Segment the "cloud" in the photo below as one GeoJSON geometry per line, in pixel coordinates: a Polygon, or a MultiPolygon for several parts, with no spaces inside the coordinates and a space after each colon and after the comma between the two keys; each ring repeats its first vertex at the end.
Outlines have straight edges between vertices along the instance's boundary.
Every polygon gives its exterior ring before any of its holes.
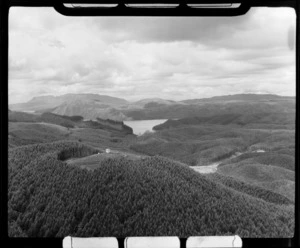
{"type": "Polygon", "coordinates": [[[50,47],[53,47],[61,49],[65,48],[65,45],[60,41],[56,39],[52,39],[54,40],[49,40],[48,44],[49,44],[50,47]]]}
{"type": "Polygon", "coordinates": [[[93,24],[97,26],[102,31],[109,32],[111,29],[116,31],[114,35],[109,35],[111,40],[116,40],[118,41],[126,39],[135,40],[139,42],[162,42],[185,41],[210,41],[215,38],[226,35],[231,35],[240,30],[249,29],[248,25],[245,26],[249,20],[251,20],[255,11],[250,12],[247,16],[227,18],[229,17],[188,17],[190,18],[183,17],[138,17],[134,18],[124,17],[112,17],[100,19],[94,19],[93,24]]]}
{"type": "Polygon", "coordinates": [[[75,93],[93,93],[106,94],[131,100],[137,100],[150,97],[158,97],[177,100],[249,92],[295,95],[295,50],[293,50],[295,19],[295,13],[290,9],[269,9],[257,8],[250,11],[247,15],[238,17],[186,17],[175,18],[167,17],[82,17],[78,18],[61,16],[51,8],[12,8],[10,12],[9,89],[10,102],[22,102],[39,95],[75,93]]]}

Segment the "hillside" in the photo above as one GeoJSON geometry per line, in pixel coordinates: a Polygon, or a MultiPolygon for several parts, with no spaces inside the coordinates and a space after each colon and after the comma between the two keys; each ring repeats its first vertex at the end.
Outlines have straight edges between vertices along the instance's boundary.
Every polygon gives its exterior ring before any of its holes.
{"type": "Polygon", "coordinates": [[[256,164],[247,164],[240,163],[236,164],[230,164],[218,167],[218,173],[223,175],[232,177],[236,179],[252,185],[261,187],[265,189],[281,195],[286,197],[292,201],[295,201],[295,174],[293,171],[283,168],[275,166],[270,165],[256,164]]]}
{"type": "Polygon", "coordinates": [[[100,102],[92,100],[88,100],[76,99],[74,100],[65,102],[54,108],[51,112],[56,114],[69,116],[78,115],[82,116],[86,119],[90,119],[94,120],[98,117],[101,117],[103,119],[120,120],[119,121],[126,119],[126,117],[118,110],[114,107],[113,106],[117,105],[118,107],[118,104],[112,104],[104,102],[100,102]]]}
{"type": "MultiPolygon", "coordinates": [[[[293,148],[295,136],[294,132],[282,130],[280,131],[264,129],[250,129],[237,127],[233,125],[181,125],[181,126],[163,129],[155,133],[148,134],[138,137],[137,142],[130,147],[134,150],[149,155],[160,155],[172,158],[191,165],[204,165],[229,158],[237,152],[245,152],[253,150],[264,149],[274,153],[266,154],[261,159],[263,163],[268,163],[268,157],[273,156],[276,151],[277,157],[281,156],[281,160],[276,161],[277,164],[281,162],[284,166],[288,166],[291,170],[293,166],[293,158],[283,152],[283,154],[278,153],[279,149],[293,148]],[[290,161],[285,165],[284,161],[290,161]]],[[[269,164],[275,162],[276,158],[272,158],[269,164]]],[[[165,124],[159,125],[164,126],[165,124]]]]}
{"type": "MultiPolygon", "coordinates": [[[[99,100],[99,95],[83,94],[66,96],[66,100],[46,113],[44,109],[33,114],[9,110],[9,188],[8,201],[9,235],[15,237],[106,236],[145,236],[167,235],[184,237],[196,235],[230,235],[237,234],[243,237],[292,237],[294,232],[295,180],[295,99],[270,95],[247,95],[243,101],[240,95],[219,97],[188,103],[157,99],[147,99],[123,105],[122,100],[105,104],[99,100]],[[124,118],[145,120],[137,123],[147,131],[142,135],[135,136],[132,129],[121,121],[103,118],[107,114],[124,118]],[[153,132],[146,132],[159,122],[146,120],[162,117],[170,119],[164,123],[155,127],[153,132]],[[80,115],[86,111],[91,115],[98,113],[92,120],[80,115]],[[63,114],[52,113],[55,109],[67,113],[63,114]]],[[[48,96],[43,106],[60,98],[48,96]]],[[[32,102],[40,102],[39,97],[32,102]]]]}
{"type": "MultiPolygon", "coordinates": [[[[61,115],[71,116],[76,115],[82,116],[86,119],[95,119],[98,117],[103,119],[120,120],[118,121],[127,120],[174,119],[178,119],[196,117],[207,117],[213,115],[239,115],[247,113],[249,116],[258,115],[273,114],[270,118],[278,118],[274,121],[280,122],[286,118],[290,119],[289,114],[295,114],[295,98],[272,95],[246,94],[197,99],[178,101],[155,98],[142,99],[135,102],[129,102],[123,99],[109,96],[93,94],[68,94],[59,96],[46,96],[36,97],[26,103],[12,104],[9,106],[11,110],[20,111],[34,111],[39,113],[50,112],[61,115]],[[274,113],[281,113],[281,116],[274,117],[274,113]]],[[[249,121],[242,118],[240,121],[244,123],[249,121]]]]}
{"type": "Polygon", "coordinates": [[[10,111],[9,109],[8,114],[8,118],[10,122],[39,122],[40,120],[40,119],[39,115],[36,115],[28,113],[17,111],[10,111]]]}
{"type": "Polygon", "coordinates": [[[261,128],[264,123],[266,125],[271,124],[273,128],[277,129],[283,128],[294,129],[295,121],[295,113],[291,111],[289,113],[285,112],[273,112],[265,113],[267,112],[248,113],[247,111],[244,113],[237,113],[233,114],[219,113],[215,114],[214,112],[208,115],[196,117],[184,118],[177,120],[169,120],[162,124],[158,125],[153,128],[155,130],[160,130],[187,125],[215,124],[218,125],[231,125],[244,126],[252,128],[261,128]]]}
{"type": "Polygon", "coordinates": [[[249,102],[258,101],[264,102],[269,101],[284,101],[295,100],[295,97],[279,96],[280,95],[268,94],[234,94],[236,95],[217,96],[209,98],[195,99],[183,100],[182,102],[189,104],[196,104],[206,102],[214,102],[221,101],[219,102],[236,101],[244,102],[247,101],[249,102]]]}
{"type": "Polygon", "coordinates": [[[211,123],[199,124],[199,118],[193,118],[194,122],[185,122],[186,119],[176,121],[169,121],[156,127],[161,127],[154,133],[150,133],[137,137],[137,142],[130,146],[131,149],[145,155],[159,155],[194,166],[197,171],[205,171],[198,167],[217,165],[217,172],[224,176],[229,176],[235,179],[256,187],[258,186],[286,197],[293,201],[295,196],[295,131],[289,128],[283,129],[272,129],[273,125],[266,124],[265,128],[248,128],[248,125],[242,126],[236,125],[231,122],[219,124],[212,124],[215,122],[219,123],[220,118],[209,118],[211,123]],[[175,123],[179,125],[168,125],[168,123],[175,123]]]}
{"type": "Polygon", "coordinates": [[[9,137],[8,135],[9,143],[9,147],[19,146],[38,143],[45,143],[60,140],[71,140],[82,141],[89,145],[97,147],[124,147],[122,143],[126,142],[126,136],[133,136],[133,130],[122,122],[98,119],[95,121],[86,121],[80,116],[63,116],[51,113],[44,113],[40,115],[11,111],[9,114],[9,137]]]}
{"type": "Polygon", "coordinates": [[[95,102],[102,103],[110,105],[122,105],[127,103],[127,101],[123,99],[104,95],[92,94],[64,94],[66,95],[54,96],[49,95],[47,96],[41,96],[32,98],[31,100],[25,103],[13,104],[10,105],[10,109],[13,110],[17,109],[24,110],[28,109],[29,110],[39,110],[48,108],[52,108],[56,107],[65,102],[79,100],[93,101],[95,102]]]}
{"type": "Polygon", "coordinates": [[[80,115],[88,119],[94,119],[98,117],[120,120],[124,119],[121,113],[114,113],[117,111],[113,108],[120,106],[128,104],[126,100],[119,98],[104,95],[92,94],[67,94],[59,96],[45,96],[35,97],[29,101],[25,103],[13,104],[10,105],[10,109],[17,111],[35,111],[40,113],[47,112],[52,112],[61,115],[73,116],[74,115],[80,115]]]}
{"type": "Polygon", "coordinates": [[[237,191],[242,192],[251,196],[265,200],[267,202],[278,204],[292,204],[293,201],[294,203],[294,199],[290,199],[287,197],[278,193],[276,193],[270,190],[260,186],[251,184],[244,181],[238,180],[237,178],[230,176],[226,176],[219,173],[213,173],[209,174],[206,174],[207,177],[212,180],[216,182],[224,185],[233,189],[237,191]]]}
{"type": "Polygon", "coordinates": [[[295,158],[294,154],[286,154],[280,150],[275,150],[272,152],[267,152],[259,153],[251,152],[245,153],[238,157],[231,159],[226,160],[221,164],[219,165],[222,166],[228,164],[240,163],[247,164],[259,164],[275,166],[294,171],[295,169],[295,158]]]}
{"type": "Polygon", "coordinates": [[[178,101],[169,100],[158,98],[146,98],[148,99],[144,99],[131,103],[129,106],[129,108],[138,108],[136,109],[143,108],[150,108],[162,106],[169,105],[173,105],[184,104],[186,103],[176,102],[178,101]]]}
{"type": "Polygon", "coordinates": [[[263,95],[255,95],[251,96],[252,101],[242,98],[245,96],[234,95],[229,97],[215,97],[207,99],[191,100],[176,102],[173,104],[165,104],[151,103],[147,108],[139,109],[141,108],[123,110],[123,112],[126,116],[136,120],[149,119],[178,119],[198,117],[203,118],[209,118],[223,115],[224,118],[235,119],[240,117],[239,121],[244,124],[244,123],[249,124],[248,119],[252,122],[255,121],[256,116],[261,119],[260,123],[270,123],[274,117],[276,123],[284,124],[286,117],[291,123],[295,114],[295,98],[291,97],[272,96],[265,100],[263,95]],[[264,121],[264,117],[268,119],[264,121]],[[284,121],[284,123],[280,123],[280,121],[284,121]]]}
{"type": "Polygon", "coordinates": [[[70,133],[67,128],[58,125],[46,123],[38,123],[16,122],[9,122],[9,131],[8,135],[9,147],[12,147],[25,145],[39,143],[44,143],[66,139],[70,133]]]}
{"type": "Polygon", "coordinates": [[[295,181],[295,174],[293,171],[279,167],[270,165],[259,164],[247,163],[238,163],[236,164],[230,164],[221,166],[218,168],[218,172],[225,175],[229,175],[233,177],[237,178],[243,181],[248,182],[255,184],[266,183],[271,183],[275,181],[282,180],[287,180],[292,182],[295,181]]]}
{"type": "Polygon", "coordinates": [[[71,128],[78,127],[85,128],[108,129],[123,132],[128,134],[132,134],[132,128],[126,125],[121,121],[113,121],[115,120],[97,118],[94,121],[90,120],[86,120],[81,116],[77,115],[71,116],[60,115],[52,113],[47,112],[40,114],[31,114],[22,112],[11,111],[9,114],[9,122],[29,122],[33,123],[42,122],[59,125],[64,127],[71,128]]]}
{"type": "Polygon", "coordinates": [[[99,168],[91,172],[87,170],[68,165],[60,159],[62,154],[66,154],[63,158],[86,156],[94,151],[89,148],[74,143],[53,143],[42,145],[36,145],[10,149],[9,156],[9,170],[10,178],[8,199],[9,215],[9,236],[49,237],[50,236],[61,237],[69,235],[76,236],[115,236],[119,237],[136,236],[176,235],[183,237],[194,235],[208,235],[237,234],[243,237],[291,237],[293,233],[293,215],[292,206],[269,203],[262,199],[247,195],[217,183],[195,172],[189,168],[161,157],[148,158],[137,162],[123,158],[107,160],[100,163],[99,168]]]}

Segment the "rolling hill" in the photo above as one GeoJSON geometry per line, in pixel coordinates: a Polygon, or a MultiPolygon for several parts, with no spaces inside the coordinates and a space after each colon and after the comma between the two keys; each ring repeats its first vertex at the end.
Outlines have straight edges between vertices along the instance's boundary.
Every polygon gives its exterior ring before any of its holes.
{"type": "Polygon", "coordinates": [[[263,102],[270,101],[295,101],[295,97],[283,96],[276,95],[272,94],[235,94],[235,95],[215,96],[216,97],[197,99],[182,100],[183,103],[192,104],[200,104],[204,102],[232,102],[236,101],[243,102],[255,102],[259,101],[263,102]]]}
{"type": "Polygon", "coordinates": [[[270,165],[247,163],[238,163],[236,164],[230,164],[221,166],[218,168],[218,172],[225,175],[229,175],[233,177],[238,178],[243,181],[253,183],[251,184],[270,183],[279,180],[284,180],[295,181],[295,175],[293,171],[279,167],[270,165]]]}
{"type": "Polygon", "coordinates": [[[153,128],[155,130],[160,130],[187,125],[215,124],[218,125],[229,125],[244,126],[252,128],[261,128],[263,124],[265,128],[269,126],[265,125],[271,124],[273,128],[279,128],[275,126],[277,125],[281,128],[285,128],[294,129],[295,121],[295,113],[291,111],[290,113],[282,112],[269,112],[267,113],[259,110],[254,113],[250,113],[247,111],[244,113],[233,113],[235,114],[227,113],[216,113],[212,112],[211,114],[203,116],[195,117],[184,118],[176,120],[169,120],[162,124],[158,125],[153,128]]]}
{"type": "Polygon", "coordinates": [[[25,145],[39,143],[45,143],[65,139],[69,136],[70,132],[67,128],[58,125],[46,123],[39,123],[17,122],[9,122],[9,132],[8,137],[9,143],[9,147],[12,147],[25,145]]]}
{"type": "Polygon", "coordinates": [[[133,136],[133,130],[122,122],[107,120],[103,120],[99,118],[95,121],[86,121],[80,116],[63,116],[51,113],[44,113],[40,115],[11,111],[9,113],[9,134],[8,138],[10,147],[39,143],[45,143],[60,140],[71,140],[82,141],[92,146],[101,147],[109,146],[112,147],[124,147],[124,141],[131,138],[124,138],[127,136],[133,136]]]}
{"type": "Polygon", "coordinates": [[[235,158],[226,160],[219,166],[222,166],[228,164],[240,163],[247,164],[261,164],[275,166],[294,171],[295,169],[295,156],[292,154],[287,154],[283,153],[279,150],[280,151],[276,150],[275,151],[267,152],[260,153],[254,152],[245,153],[235,158]]]}
{"type": "Polygon", "coordinates": [[[144,99],[131,103],[129,106],[129,108],[133,109],[135,108],[139,109],[146,108],[151,108],[155,107],[164,106],[176,105],[180,104],[184,105],[186,103],[180,102],[178,102],[173,100],[169,100],[158,98],[146,98],[148,99],[144,99]]]}
{"type": "Polygon", "coordinates": [[[210,174],[206,174],[207,177],[212,180],[216,182],[224,185],[240,192],[242,192],[251,196],[265,200],[267,202],[278,204],[291,204],[294,200],[295,199],[290,199],[287,197],[278,193],[276,193],[272,191],[259,186],[247,183],[231,176],[226,176],[219,173],[212,173],[210,174]]]}
{"type": "Polygon", "coordinates": [[[65,94],[67,95],[55,96],[47,96],[35,97],[31,100],[29,102],[16,104],[11,104],[10,107],[11,110],[20,111],[35,111],[40,113],[47,112],[52,112],[61,115],[73,116],[74,115],[81,115],[87,119],[94,119],[98,117],[113,119],[118,120],[123,120],[124,118],[121,113],[114,108],[116,107],[128,104],[126,100],[114,97],[104,95],[90,94],[65,94]]]}
{"type": "MultiPolygon", "coordinates": [[[[26,103],[12,104],[9,106],[11,110],[20,111],[27,111],[43,113],[44,112],[51,112],[56,114],[69,116],[78,115],[82,116],[86,119],[95,119],[98,117],[103,119],[124,120],[168,119],[172,119],[198,117],[204,118],[213,115],[226,115],[231,116],[244,114],[246,113],[251,116],[256,115],[263,115],[270,114],[273,116],[265,118],[275,118],[275,121],[283,121],[287,118],[291,118],[289,114],[295,114],[295,97],[285,97],[274,95],[267,95],[245,94],[207,98],[208,99],[197,99],[181,101],[177,101],[154,98],[142,99],[135,102],[129,102],[123,99],[109,96],[93,94],[67,94],[59,96],[46,96],[36,97],[26,103]],[[281,116],[271,114],[275,113],[281,113],[281,116]]],[[[244,123],[248,122],[247,118],[239,120],[244,123]]]]}
{"type": "Polygon", "coordinates": [[[120,111],[113,107],[111,107],[115,105],[110,105],[110,103],[107,103],[88,100],[77,99],[71,101],[65,102],[61,104],[55,108],[53,108],[51,112],[56,114],[69,116],[78,115],[82,116],[86,119],[90,119],[94,120],[99,117],[103,119],[119,120],[123,120],[127,117],[120,111]]]}
{"type": "MultiPolygon", "coordinates": [[[[134,236],[150,236],[173,235],[184,237],[195,235],[224,235],[237,234],[243,237],[293,237],[293,208],[286,199],[284,204],[271,203],[267,201],[264,193],[257,193],[258,197],[244,193],[201,175],[188,167],[158,156],[135,162],[124,158],[119,158],[102,161],[96,170],[90,171],[65,164],[64,159],[69,158],[87,156],[94,152],[91,148],[74,143],[54,143],[33,145],[10,149],[9,155],[9,166],[10,176],[8,209],[9,231],[10,236],[50,237],[77,236],[115,236],[119,237],[134,236]]],[[[275,199],[272,195],[268,199],[275,199]]]]}
{"type": "Polygon", "coordinates": [[[34,114],[9,110],[9,184],[8,201],[9,236],[15,237],[112,236],[149,236],[164,235],[185,237],[196,235],[230,235],[237,234],[243,237],[292,237],[294,233],[295,169],[295,98],[270,95],[237,95],[179,102],[160,99],[145,99],[132,103],[119,99],[91,94],[68,95],[58,97],[51,96],[34,98],[30,102],[14,107],[28,110],[36,105],[34,114]],[[170,120],[155,127],[155,132],[149,132],[139,136],[133,135],[133,130],[117,119],[158,119],[162,117],[170,120]],[[215,173],[205,174],[193,169],[212,164],[217,166],[215,173]],[[104,152],[109,147],[110,153],[104,152]]]}
{"type": "Polygon", "coordinates": [[[234,119],[226,118],[223,115],[207,118],[208,122],[203,122],[203,118],[195,118],[176,120],[170,120],[154,128],[157,132],[145,134],[137,138],[137,142],[132,144],[130,148],[140,153],[152,156],[157,155],[163,156],[193,166],[210,166],[214,164],[218,164],[217,172],[224,176],[229,176],[243,182],[269,190],[280,195],[285,196],[294,201],[295,193],[295,131],[287,125],[286,129],[279,129],[271,124],[265,124],[265,127],[254,128],[247,125],[238,125],[234,123],[234,119]]]}
{"type": "Polygon", "coordinates": [[[10,122],[39,122],[40,120],[40,116],[38,115],[28,113],[19,111],[13,111],[9,110],[8,113],[8,118],[10,122]]]}
{"type": "MultiPolygon", "coordinates": [[[[294,146],[294,133],[284,132],[286,131],[275,132],[268,130],[261,130],[249,129],[232,125],[209,125],[182,125],[163,129],[151,134],[146,134],[138,138],[136,143],[130,147],[134,150],[149,155],[155,155],[157,154],[181,161],[190,165],[204,165],[228,158],[238,152],[247,152],[248,150],[263,149],[278,151],[280,149],[286,148],[294,146]]],[[[159,126],[166,126],[164,124],[159,126]]]]}

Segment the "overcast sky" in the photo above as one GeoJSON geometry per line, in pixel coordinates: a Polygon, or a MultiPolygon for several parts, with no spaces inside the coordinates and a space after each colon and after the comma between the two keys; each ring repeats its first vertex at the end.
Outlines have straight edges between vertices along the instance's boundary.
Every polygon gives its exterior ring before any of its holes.
{"type": "Polygon", "coordinates": [[[158,97],[167,99],[178,100],[242,93],[268,93],[295,96],[295,60],[294,37],[296,16],[292,9],[284,8],[263,8],[250,10],[244,17],[202,17],[198,18],[184,17],[180,18],[152,17],[64,17],[51,8],[11,8],[9,22],[9,103],[25,102],[36,96],[47,95],[59,95],[69,93],[94,93],[119,97],[132,101],[144,98],[158,97]]]}

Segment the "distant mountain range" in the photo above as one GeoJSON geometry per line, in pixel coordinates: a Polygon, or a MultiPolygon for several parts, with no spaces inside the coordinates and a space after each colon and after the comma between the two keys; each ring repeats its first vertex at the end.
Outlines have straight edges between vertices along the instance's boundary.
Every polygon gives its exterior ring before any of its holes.
{"type": "Polygon", "coordinates": [[[126,100],[118,98],[108,96],[104,95],[90,94],[66,94],[59,96],[45,96],[35,97],[26,103],[12,104],[11,107],[14,110],[40,111],[47,109],[54,109],[58,108],[62,106],[78,104],[92,104],[100,108],[105,108],[109,106],[117,106],[129,104],[126,100]]]}
{"type": "Polygon", "coordinates": [[[104,95],[90,94],[66,94],[59,96],[45,96],[35,97],[29,101],[25,103],[14,104],[10,105],[10,110],[29,112],[34,112],[39,113],[50,112],[61,115],[65,115],[69,116],[78,115],[82,116],[87,119],[95,119],[99,117],[106,119],[122,120],[126,117],[120,112],[116,110],[124,105],[128,105],[129,104],[126,100],[114,97],[104,95]]]}
{"type": "Polygon", "coordinates": [[[242,102],[249,101],[265,101],[284,100],[288,100],[295,99],[295,97],[283,96],[276,95],[272,94],[235,94],[235,95],[215,96],[216,97],[197,99],[185,100],[181,102],[183,102],[189,104],[194,104],[206,102],[228,101],[234,101],[238,102],[238,101],[242,102]]]}
{"type": "Polygon", "coordinates": [[[195,108],[199,109],[199,105],[233,103],[265,103],[287,101],[287,102],[294,101],[296,97],[288,97],[269,94],[242,94],[222,96],[218,96],[210,98],[194,99],[179,101],[160,99],[162,98],[152,98],[144,99],[134,102],[130,102],[124,99],[105,95],[91,94],[67,94],[59,96],[46,96],[34,97],[29,101],[24,103],[12,104],[9,106],[10,110],[37,113],[51,112],[58,115],[72,116],[77,115],[82,116],[86,119],[92,119],[94,120],[98,118],[117,120],[142,119],[169,118],[178,118],[187,117],[184,113],[188,113],[188,116],[198,116],[194,114],[195,108]]]}

